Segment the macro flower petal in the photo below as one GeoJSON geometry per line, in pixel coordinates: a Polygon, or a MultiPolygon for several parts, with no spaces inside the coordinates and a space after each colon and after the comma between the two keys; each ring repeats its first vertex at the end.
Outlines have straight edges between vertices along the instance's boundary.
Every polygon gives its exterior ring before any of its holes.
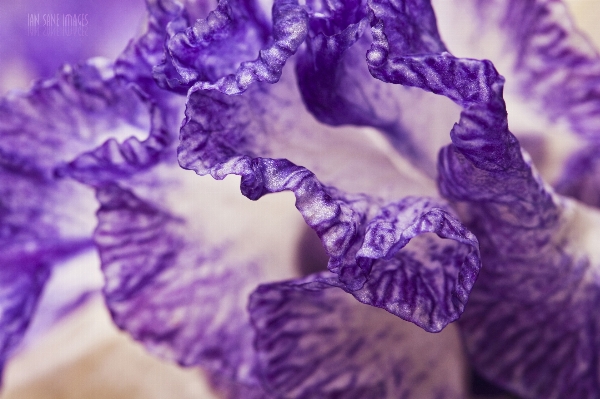
{"type": "Polygon", "coordinates": [[[438,21],[444,37],[454,54],[477,59],[489,59],[506,79],[505,96],[508,111],[511,116],[511,131],[519,138],[522,146],[529,152],[542,176],[561,194],[572,197],[596,207],[595,199],[589,193],[598,189],[593,176],[593,171],[576,165],[590,165],[596,162],[588,146],[596,146],[600,131],[598,82],[600,78],[600,55],[586,35],[577,28],[564,1],[529,0],[525,1],[485,1],[455,2],[434,0],[433,4],[439,16],[438,21]],[[457,24],[461,29],[454,29],[457,24]]]}
{"type": "Polygon", "coordinates": [[[273,7],[272,29],[269,29],[258,4],[252,0],[221,0],[215,9],[205,18],[198,18],[191,28],[187,14],[172,21],[168,26],[169,38],[166,45],[167,51],[165,61],[155,68],[155,75],[161,87],[184,93],[193,85],[209,88],[215,88],[229,94],[239,94],[255,81],[274,83],[278,81],[287,59],[294,54],[298,47],[304,40],[306,33],[306,13],[295,0],[275,0],[273,7]]]}
{"type": "MultiPolygon", "coordinates": [[[[231,96],[212,90],[193,90],[189,93],[185,120],[180,131],[179,162],[185,168],[220,179],[230,174],[242,175],[241,190],[244,195],[255,201],[267,193],[293,191],[296,197],[296,206],[309,226],[317,232],[330,259],[328,268],[338,275],[343,285],[364,301],[384,308],[430,331],[438,331],[459,316],[479,268],[476,239],[441,204],[425,199],[409,200],[380,200],[377,195],[352,194],[322,183],[310,170],[284,158],[310,161],[303,143],[319,132],[319,127],[309,128],[315,122],[307,115],[305,122],[300,123],[291,106],[300,103],[291,75],[285,75],[277,85],[253,85],[243,95],[231,96]],[[392,259],[414,237],[429,232],[436,233],[439,237],[456,241],[457,246],[438,244],[415,246],[417,252],[430,253],[432,258],[443,255],[444,260],[434,266],[443,282],[416,272],[406,279],[397,274],[393,283],[379,277],[368,282],[373,268],[389,277],[391,264],[401,269],[402,263],[392,259]],[[366,291],[401,289],[395,284],[406,285],[403,289],[414,288],[405,298],[400,294],[380,295],[366,291]],[[300,146],[289,145],[298,139],[300,146]]],[[[313,164],[326,175],[330,160],[325,158],[313,164]]],[[[357,181],[372,180],[372,176],[363,171],[352,177],[357,181]]],[[[416,271],[425,258],[413,257],[416,271]]],[[[316,142],[325,143],[316,137],[316,142]]],[[[352,165],[346,158],[345,163],[352,165]]]]}
{"type": "MultiPolygon", "coordinates": [[[[299,52],[296,67],[298,82],[306,106],[320,122],[335,126],[348,125],[369,126],[380,132],[391,145],[396,152],[433,179],[435,175],[435,165],[438,149],[449,143],[448,132],[460,113],[460,108],[447,99],[413,88],[387,84],[376,79],[370,74],[365,61],[365,56],[373,39],[371,29],[373,13],[369,11],[373,4],[359,1],[336,3],[313,1],[308,3],[310,8],[309,30],[306,46],[299,52]]],[[[416,14],[406,18],[388,41],[399,46],[403,44],[411,48],[405,50],[418,53],[428,46],[437,49],[444,45],[435,33],[435,20],[432,10],[419,5],[416,14]],[[423,35],[421,30],[435,34],[427,40],[416,40],[423,35]]],[[[391,11],[384,8],[378,11],[382,15],[391,11]]],[[[401,18],[402,14],[395,13],[393,18],[401,18]]]]}
{"type": "Polygon", "coordinates": [[[334,275],[326,272],[301,281],[262,285],[251,295],[249,309],[257,333],[255,341],[261,380],[274,397],[283,398],[425,398],[466,398],[466,379],[459,333],[455,326],[450,326],[438,334],[430,334],[381,310],[358,303],[339,289],[326,283],[335,279],[334,275]]]}
{"type": "MultiPolygon", "coordinates": [[[[10,94],[0,101],[0,189],[1,195],[0,236],[4,291],[6,295],[1,305],[4,317],[19,317],[17,329],[17,319],[11,320],[4,331],[8,334],[1,355],[4,359],[21,339],[33,313],[44,285],[53,268],[75,256],[93,248],[92,240],[94,201],[90,191],[73,181],[61,177],[61,166],[83,151],[93,148],[108,137],[118,137],[124,129],[133,134],[144,128],[146,113],[141,103],[135,101],[129,88],[115,78],[110,65],[97,59],[72,67],[66,66],[52,79],[36,82],[28,92],[10,94]]],[[[75,293],[75,297],[67,295],[63,298],[67,303],[80,297],[75,293]]]]}
{"type": "Polygon", "coordinates": [[[592,310],[598,294],[596,258],[588,237],[593,237],[599,215],[595,210],[557,195],[544,183],[515,138],[508,130],[507,116],[502,97],[503,78],[490,72],[481,75],[479,83],[487,85],[489,95],[480,102],[466,105],[460,121],[452,131],[453,144],[440,152],[439,177],[440,190],[445,197],[456,202],[463,218],[478,237],[481,244],[483,267],[460,323],[467,348],[477,370],[484,376],[499,385],[526,398],[590,398],[596,396],[598,380],[596,369],[597,339],[593,333],[598,323],[592,310]]]}

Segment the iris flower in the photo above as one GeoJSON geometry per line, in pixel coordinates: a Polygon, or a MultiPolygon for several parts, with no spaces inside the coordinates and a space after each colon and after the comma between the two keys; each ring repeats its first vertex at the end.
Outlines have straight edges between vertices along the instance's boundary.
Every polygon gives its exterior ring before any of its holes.
{"type": "MultiPolygon", "coordinates": [[[[49,282],[65,270],[79,267],[82,257],[98,253],[103,280],[102,295],[114,323],[154,355],[184,367],[201,367],[216,393],[225,398],[465,398],[489,390],[520,398],[594,398],[600,396],[598,319],[594,314],[600,293],[596,241],[600,228],[598,209],[599,54],[573,25],[562,2],[545,0],[495,1],[412,0],[276,1],[267,5],[248,0],[220,0],[217,4],[148,0],[146,26],[114,60],[95,58],[62,67],[53,78],[38,81],[27,91],[8,94],[0,104],[0,361],[3,366],[18,349],[76,309],[94,292],[93,284],[49,294],[49,282]],[[263,206],[250,213],[214,190],[213,180],[231,182],[238,175],[241,194],[263,206]],[[558,143],[569,136],[569,147],[558,143]]],[[[25,51],[24,60],[44,63],[25,51]]]]}

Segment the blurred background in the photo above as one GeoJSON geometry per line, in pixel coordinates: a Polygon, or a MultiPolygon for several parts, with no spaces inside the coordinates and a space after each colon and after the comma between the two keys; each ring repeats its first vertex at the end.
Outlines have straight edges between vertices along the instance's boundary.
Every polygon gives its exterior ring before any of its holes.
{"type": "MultiPolygon", "coordinates": [[[[26,338],[27,344],[7,365],[1,399],[79,399],[83,398],[146,399],[195,398],[210,399],[218,397],[210,390],[201,371],[181,368],[161,361],[146,353],[142,347],[114,327],[100,296],[92,295],[80,309],[66,316],[48,332],[33,339],[26,338]]],[[[144,5],[142,0],[132,1],[109,0],[105,2],[69,0],[53,1],[13,0],[0,0],[0,93],[15,89],[26,90],[33,79],[51,77],[65,61],[71,63],[97,56],[114,59],[126,45],[129,39],[144,27],[144,5]],[[32,29],[31,15],[58,14],[85,14],[88,22],[87,29],[70,35],[45,35],[32,29]]],[[[596,0],[566,0],[578,27],[600,48],[600,2],[596,0]]],[[[100,287],[102,280],[98,272],[98,259],[88,257],[80,260],[81,268],[60,278],[75,285],[84,280],[92,287],[100,287]]],[[[261,212],[239,194],[237,182],[232,179],[210,186],[255,212],[261,212]]],[[[294,213],[293,200],[288,192],[273,201],[286,203],[286,208],[294,213]]]]}

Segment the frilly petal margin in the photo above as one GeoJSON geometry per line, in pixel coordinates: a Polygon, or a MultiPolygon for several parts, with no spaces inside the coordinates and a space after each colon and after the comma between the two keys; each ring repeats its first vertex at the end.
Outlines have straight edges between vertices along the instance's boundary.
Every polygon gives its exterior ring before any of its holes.
{"type": "Polygon", "coordinates": [[[261,285],[250,297],[249,311],[256,333],[255,343],[261,379],[273,397],[302,399],[317,398],[376,398],[380,399],[405,398],[466,398],[465,370],[461,362],[463,356],[458,329],[449,327],[439,334],[429,334],[381,310],[358,303],[330,283],[338,280],[330,273],[322,273],[301,281],[261,285]]]}
{"type": "Polygon", "coordinates": [[[446,30],[453,29],[452,34],[448,34],[449,45],[457,52],[470,57],[492,60],[497,68],[508,78],[504,93],[508,96],[509,113],[516,115],[528,109],[527,117],[513,118],[510,129],[520,138],[533,133],[543,140],[531,149],[523,142],[528,151],[539,150],[543,156],[536,159],[536,166],[560,194],[572,197],[589,205],[599,207],[593,192],[600,190],[600,185],[591,177],[593,173],[580,166],[598,163],[598,153],[581,147],[597,147],[600,139],[600,92],[597,87],[600,80],[600,54],[584,33],[578,30],[564,1],[531,0],[521,1],[484,1],[480,0],[453,2],[455,1],[434,1],[434,6],[439,12],[446,30]],[[455,35],[455,24],[463,26],[459,34],[455,35]],[[476,21],[467,25],[463,21],[476,21]]]}
{"type": "Polygon", "coordinates": [[[207,17],[199,19],[190,27],[190,17],[186,9],[180,9],[167,26],[168,37],[165,46],[166,58],[154,68],[154,74],[159,85],[164,88],[184,93],[197,81],[206,81],[213,82],[225,75],[233,73],[240,62],[254,57],[261,47],[266,44],[269,31],[268,24],[262,15],[256,2],[251,0],[220,0],[215,10],[211,11],[207,17]]]}
{"type": "Polygon", "coordinates": [[[135,99],[133,91],[113,76],[112,65],[96,58],[84,64],[64,67],[53,79],[38,82],[26,93],[13,93],[0,101],[0,261],[2,265],[2,289],[4,302],[0,304],[5,325],[2,352],[0,356],[3,360],[20,340],[27,327],[45,281],[56,265],[93,246],[91,238],[93,227],[93,202],[90,191],[76,183],[62,178],[60,166],[82,152],[95,147],[108,137],[118,137],[122,129],[134,132],[144,127],[146,114],[143,105],[135,99]],[[14,284],[21,284],[21,289],[13,291],[14,284]]]}
{"type": "Polygon", "coordinates": [[[600,220],[599,212],[556,195],[539,177],[529,161],[520,154],[518,143],[507,129],[505,114],[491,108],[467,112],[453,131],[453,145],[444,149],[440,155],[440,189],[444,196],[459,203],[480,241],[484,267],[469,299],[469,305],[460,321],[467,347],[476,368],[490,380],[526,398],[595,398],[600,387],[597,356],[600,346],[597,334],[600,323],[595,311],[600,293],[598,281],[598,261],[594,246],[588,240],[598,234],[596,225],[600,220]],[[507,138],[509,149],[497,163],[503,167],[486,167],[486,149],[501,137],[507,138]]]}
{"type": "Polygon", "coordinates": [[[216,10],[212,11],[206,19],[198,19],[193,27],[188,27],[187,16],[176,19],[168,26],[169,37],[165,61],[155,68],[154,75],[161,87],[183,93],[192,87],[207,89],[216,89],[228,94],[238,94],[244,92],[253,82],[264,82],[275,83],[280,79],[284,65],[304,41],[307,33],[307,12],[294,0],[276,0],[273,5],[272,14],[273,25],[270,31],[260,14],[258,5],[252,0],[235,1],[231,0],[220,0],[216,10]],[[247,60],[254,58],[258,51],[258,58],[252,61],[247,60]]]}
{"type": "Polygon", "coordinates": [[[488,124],[494,110],[479,110],[479,114],[466,116],[453,131],[454,144],[440,153],[440,188],[445,197],[466,204],[461,208],[470,220],[470,225],[480,240],[484,267],[469,299],[469,305],[460,321],[467,347],[476,368],[490,380],[526,398],[595,398],[600,387],[597,356],[600,346],[597,333],[600,323],[595,310],[600,293],[597,256],[588,237],[595,236],[600,215],[596,211],[558,196],[543,183],[529,162],[518,151],[518,141],[513,141],[502,162],[507,168],[485,168],[472,161],[478,151],[483,157],[489,142],[495,140],[494,136],[510,136],[505,123],[488,124]]]}
{"type": "MultiPolygon", "coordinates": [[[[553,122],[563,119],[569,124],[571,131],[589,139],[598,140],[600,133],[600,94],[597,88],[600,77],[600,55],[588,38],[575,25],[564,1],[534,0],[521,1],[517,0],[499,1],[473,0],[469,2],[459,2],[463,12],[469,13],[478,21],[472,26],[475,28],[466,42],[471,43],[474,51],[479,51],[474,56],[490,59],[495,63],[503,64],[509,62],[504,71],[511,80],[509,86],[511,92],[518,92],[526,102],[534,103],[539,113],[544,114],[553,122]],[[480,34],[477,28],[482,26],[496,36],[494,41],[487,41],[484,47],[479,41],[489,38],[480,34]]],[[[459,3],[445,2],[444,7],[456,7],[459,3]]]]}
{"type": "MultiPolygon", "coordinates": [[[[411,88],[388,85],[372,77],[364,61],[366,53],[372,40],[369,30],[373,15],[366,2],[354,1],[336,3],[309,2],[309,32],[306,46],[299,51],[296,70],[300,87],[305,105],[321,122],[335,126],[344,125],[370,126],[382,133],[398,153],[434,179],[437,150],[450,142],[447,133],[460,113],[456,105],[444,98],[411,88]]],[[[444,45],[436,34],[434,13],[420,5],[411,5],[416,14],[405,17],[394,32],[387,32],[389,43],[396,47],[402,47],[405,53],[418,54],[444,49],[444,45]],[[428,40],[421,40],[426,35],[430,36],[428,40]]],[[[380,5],[371,5],[378,8],[379,16],[393,11],[380,5]]],[[[397,12],[394,17],[401,18],[397,12]]]]}
{"type": "Polygon", "coordinates": [[[469,353],[477,370],[488,379],[526,398],[595,398],[599,390],[598,361],[600,320],[594,311],[600,294],[597,269],[598,260],[589,237],[595,237],[600,216],[596,211],[558,196],[541,179],[509,130],[506,109],[502,96],[504,80],[488,61],[457,59],[447,53],[411,56],[386,52],[385,24],[376,25],[375,42],[368,57],[372,74],[385,81],[415,86],[449,97],[465,108],[451,134],[453,144],[443,149],[439,158],[439,188],[444,197],[456,202],[461,214],[480,240],[484,267],[469,299],[469,304],[460,321],[469,353]]]}
{"type": "Polygon", "coordinates": [[[222,77],[214,83],[199,81],[193,86],[197,89],[215,89],[230,95],[243,93],[252,83],[260,82],[277,83],[281,77],[283,68],[289,58],[295,54],[298,48],[305,40],[307,32],[308,16],[303,7],[299,5],[297,0],[275,0],[272,11],[273,18],[272,37],[270,45],[266,49],[260,50],[257,60],[242,62],[236,72],[222,77]]]}
{"type": "Polygon", "coordinates": [[[73,178],[89,186],[96,187],[130,177],[153,167],[169,158],[169,149],[175,141],[180,115],[177,108],[184,106],[181,98],[157,87],[153,77],[153,66],[163,57],[163,43],[167,24],[180,13],[180,8],[169,0],[150,0],[147,5],[148,9],[148,18],[147,31],[140,37],[132,40],[116,61],[114,67],[114,73],[119,82],[130,89],[130,93],[147,109],[149,122],[145,137],[130,136],[119,142],[119,138],[111,137],[101,144],[77,155],[71,162],[62,164],[56,173],[73,178]]]}
{"type": "Polygon", "coordinates": [[[309,226],[317,232],[329,257],[328,269],[338,275],[342,285],[360,300],[385,309],[430,331],[438,331],[461,314],[480,267],[477,240],[441,205],[425,198],[407,199],[386,204],[376,198],[365,195],[350,195],[321,183],[312,172],[285,159],[261,158],[259,154],[267,152],[262,139],[262,126],[269,123],[266,114],[256,107],[257,101],[252,98],[269,87],[256,85],[240,96],[229,96],[216,91],[202,90],[193,91],[189,94],[185,120],[180,134],[179,161],[182,166],[201,175],[210,174],[218,180],[230,174],[241,175],[241,192],[250,199],[256,200],[266,194],[292,190],[296,198],[296,206],[309,226]],[[401,250],[412,237],[429,232],[454,241],[456,245],[442,245],[435,243],[415,247],[419,255],[408,261],[408,248],[404,259],[401,250]],[[428,263],[433,259],[437,260],[431,270],[421,262],[428,263]]]}

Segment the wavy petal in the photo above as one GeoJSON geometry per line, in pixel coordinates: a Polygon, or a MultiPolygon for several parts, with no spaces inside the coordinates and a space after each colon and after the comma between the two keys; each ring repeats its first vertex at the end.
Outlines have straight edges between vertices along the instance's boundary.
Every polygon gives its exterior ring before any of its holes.
{"type": "Polygon", "coordinates": [[[246,302],[249,294],[261,281],[296,277],[293,246],[297,239],[299,222],[296,215],[279,211],[277,220],[262,217],[267,209],[278,210],[282,205],[268,200],[261,210],[252,212],[238,203],[244,199],[225,194],[210,180],[208,185],[196,176],[180,169],[171,158],[128,178],[121,177],[117,183],[96,185],[100,206],[94,239],[99,251],[106,283],[104,290],[107,305],[116,324],[158,356],[185,366],[201,366],[214,375],[214,383],[232,397],[261,397],[262,389],[254,374],[253,334],[246,310],[246,302]]]}
{"type": "MultiPolygon", "coordinates": [[[[557,196],[544,184],[528,162],[517,152],[508,152],[503,162],[510,161],[509,168],[492,170],[481,168],[463,154],[468,151],[470,158],[474,152],[461,141],[486,128],[474,123],[467,129],[455,128],[456,143],[441,154],[440,183],[442,191],[448,198],[466,203],[465,212],[472,221],[470,225],[481,241],[483,268],[461,321],[467,347],[476,366],[487,378],[525,397],[570,398],[591,398],[596,396],[599,388],[597,369],[598,339],[595,333],[599,322],[593,310],[599,294],[596,257],[590,241],[597,234],[595,230],[600,217],[596,211],[557,196]]],[[[485,134],[478,134],[480,152],[483,156],[489,136],[511,135],[506,129],[488,129],[485,134]]],[[[519,144],[515,141],[512,146],[516,150],[519,144]]]]}
{"type": "Polygon", "coordinates": [[[193,86],[216,89],[229,94],[238,94],[244,91],[254,82],[267,82],[274,83],[279,80],[284,65],[305,39],[307,18],[306,13],[296,0],[276,0],[273,6],[273,24],[271,32],[259,11],[258,5],[253,1],[244,1],[222,0],[206,19],[198,19],[192,28],[188,26],[187,15],[174,20],[169,26],[169,37],[166,60],[155,69],[155,76],[161,86],[183,93],[193,86]],[[252,61],[258,52],[258,58],[252,61]]]}
{"type": "MultiPolygon", "coordinates": [[[[447,134],[459,113],[459,108],[448,99],[410,88],[389,85],[375,79],[370,74],[364,59],[372,39],[369,29],[372,17],[365,2],[324,3],[314,1],[310,3],[309,33],[305,49],[299,52],[297,67],[298,80],[305,104],[319,121],[336,126],[348,124],[373,127],[382,133],[398,153],[433,178],[435,172],[436,152],[450,141],[447,134]]],[[[419,52],[421,30],[435,32],[435,19],[432,13],[422,12],[419,8],[416,19],[405,18],[399,28],[390,37],[389,42],[401,45],[413,46],[410,51],[419,52]]],[[[431,38],[432,46],[443,47],[440,38],[431,38]]],[[[384,8],[378,11],[382,16],[390,11],[384,8]]]]}
{"type": "MultiPolygon", "coordinates": [[[[3,319],[7,326],[1,355],[3,360],[21,339],[28,325],[44,285],[53,267],[86,249],[92,249],[91,237],[93,226],[93,200],[89,191],[74,182],[61,178],[57,171],[62,164],[83,151],[94,147],[107,137],[119,135],[122,130],[132,134],[144,126],[145,108],[132,97],[132,91],[113,76],[111,67],[98,60],[73,67],[65,67],[54,79],[37,82],[29,92],[11,95],[0,100],[0,208],[0,259],[3,276],[3,319]]],[[[64,297],[66,302],[74,298],[64,297]]]]}
{"type": "MultiPolygon", "coordinates": [[[[365,288],[355,294],[364,301],[384,308],[431,331],[438,331],[459,316],[479,268],[476,239],[467,231],[439,204],[425,199],[400,201],[396,200],[381,201],[376,195],[352,195],[321,183],[312,172],[285,159],[264,158],[260,156],[281,156],[286,152],[296,159],[309,159],[302,157],[302,143],[298,148],[287,145],[294,136],[302,142],[310,140],[310,131],[298,122],[297,115],[287,113],[283,107],[294,104],[293,86],[285,86],[280,82],[277,86],[255,85],[240,96],[228,96],[216,91],[198,90],[190,92],[186,114],[180,137],[179,160],[183,167],[221,179],[230,174],[242,175],[241,191],[249,198],[255,200],[266,194],[289,190],[296,195],[296,206],[309,226],[317,232],[330,258],[328,269],[338,274],[346,289],[353,292],[365,288]],[[445,254],[443,262],[435,264],[444,282],[435,288],[431,285],[436,278],[430,279],[418,273],[409,278],[397,276],[392,286],[401,290],[423,283],[428,289],[415,288],[411,293],[381,295],[366,291],[384,290],[388,282],[378,276],[369,283],[373,265],[378,262],[378,269],[407,266],[391,260],[412,238],[427,231],[460,243],[445,254]],[[407,285],[401,288],[396,287],[402,282],[407,285]]],[[[416,246],[418,252],[432,250],[431,256],[437,256],[439,247],[416,246]]],[[[416,262],[415,268],[423,267],[424,254],[422,259],[416,262]]],[[[359,181],[364,179],[359,171],[354,177],[359,181]]]]}
{"type": "Polygon", "coordinates": [[[535,103],[535,111],[554,122],[565,118],[573,132],[589,138],[597,137],[600,131],[599,113],[600,97],[596,89],[600,73],[600,55],[583,33],[577,29],[563,1],[532,0],[522,1],[487,1],[475,0],[467,3],[461,2],[460,15],[454,12],[452,2],[434,2],[435,8],[439,9],[443,27],[448,25],[448,18],[454,18],[454,24],[460,18],[465,17],[476,23],[463,25],[465,29],[455,34],[448,34],[448,39],[455,51],[464,56],[482,59],[490,59],[507,78],[507,92],[521,97],[522,105],[531,107],[535,103]]]}
{"type": "Polygon", "coordinates": [[[415,56],[386,52],[386,27],[384,23],[372,49],[371,71],[382,80],[414,86],[447,96],[463,106],[464,111],[451,133],[453,144],[440,152],[439,183],[442,195],[456,202],[464,218],[480,240],[484,266],[461,322],[467,347],[477,369],[485,376],[496,383],[527,398],[593,398],[598,392],[596,318],[592,309],[599,293],[594,251],[589,243],[600,215],[595,211],[557,196],[541,179],[532,166],[528,156],[522,154],[517,140],[508,130],[507,114],[502,95],[504,81],[488,61],[458,59],[446,53],[415,56]]]}
{"type": "MultiPolygon", "coordinates": [[[[466,2],[434,1],[443,34],[454,53],[466,57],[491,60],[499,71],[507,78],[505,96],[511,120],[511,131],[522,141],[522,145],[532,156],[538,169],[549,183],[555,184],[560,193],[571,196],[582,192],[591,182],[582,175],[583,170],[574,169],[567,164],[584,162],[589,156],[583,148],[588,141],[597,142],[600,134],[600,95],[597,89],[600,78],[600,57],[598,51],[583,33],[579,31],[562,1],[531,0],[523,1],[475,1],[466,2]],[[571,179],[570,189],[563,191],[565,181],[571,179]],[[580,189],[573,186],[579,183],[583,185],[580,189]],[[458,25],[462,26],[460,30],[454,28],[458,25]]],[[[586,196],[574,198],[585,201],[586,196]]]]}
{"type": "Polygon", "coordinates": [[[466,398],[465,377],[458,329],[450,327],[439,334],[429,334],[380,310],[365,306],[351,299],[340,290],[327,284],[327,280],[336,280],[334,275],[325,273],[302,282],[262,285],[252,294],[249,307],[253,324],[257,331],[256,342],[261,379],[272,395],[282,398],[438,398],[466,398]]]}

